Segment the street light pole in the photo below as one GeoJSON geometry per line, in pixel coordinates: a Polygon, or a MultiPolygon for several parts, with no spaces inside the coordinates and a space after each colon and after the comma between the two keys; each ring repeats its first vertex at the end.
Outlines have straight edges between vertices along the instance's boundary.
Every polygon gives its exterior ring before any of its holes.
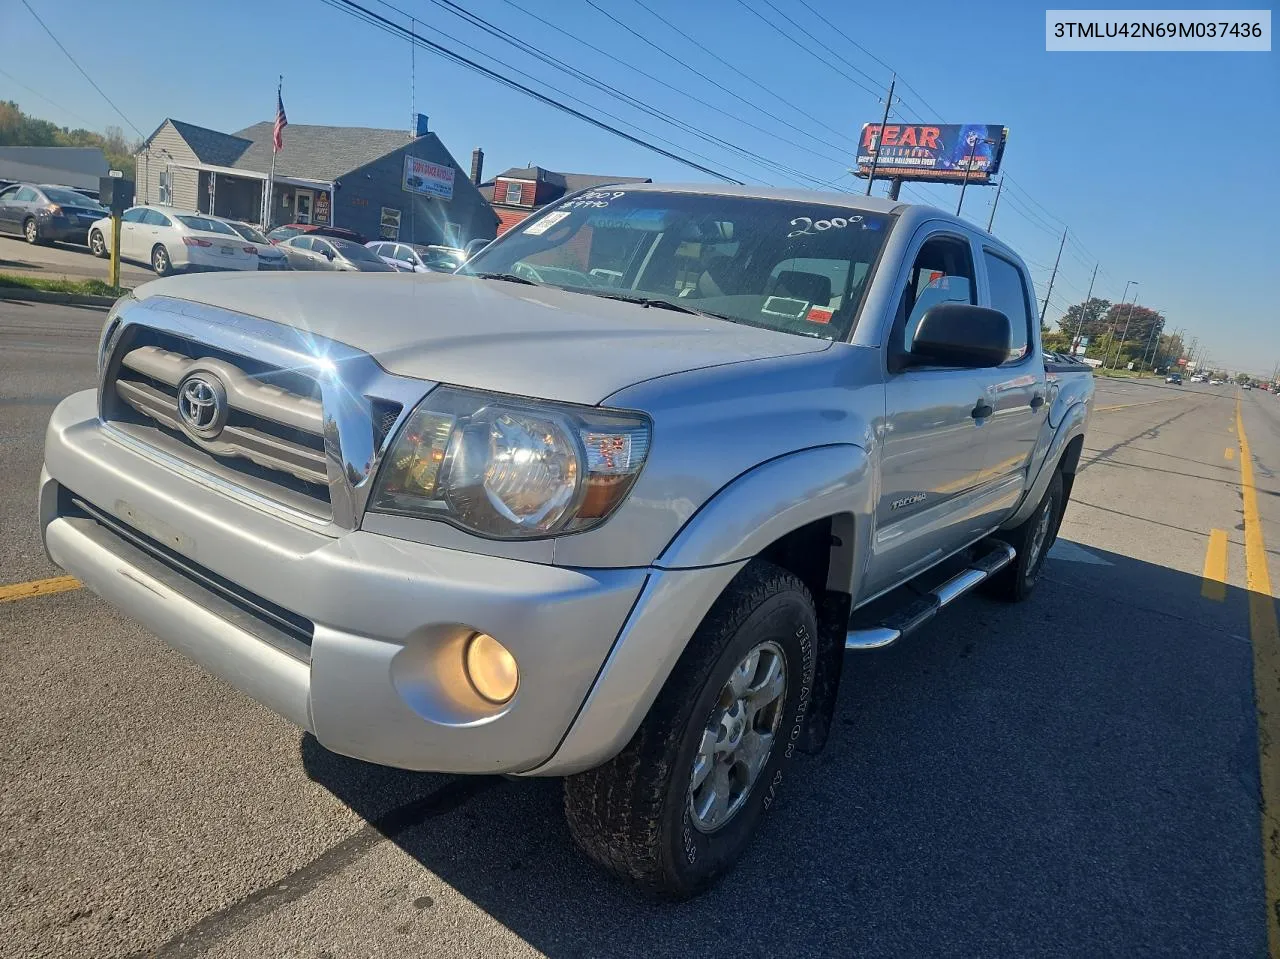
{"type": "Polygon", "coordinates": [[[1116,353],[1110,368],[1115,369],[1125,340],[1131,319],[1134,306],[1136,305],[1137,294],[1135,291],[1135,298],[1130,304],[1129,309],[1126,315],[1126,322],[1120,339],[1117,344],[1116,353]]]}

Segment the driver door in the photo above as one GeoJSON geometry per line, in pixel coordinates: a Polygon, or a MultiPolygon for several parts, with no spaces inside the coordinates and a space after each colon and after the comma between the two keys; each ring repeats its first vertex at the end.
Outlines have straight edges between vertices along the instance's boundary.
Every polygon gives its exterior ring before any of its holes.
{"type": "Polygon", "coordinates": [[[863,595],[877,594],[898,585],[982,535],[981,478],[986,456],[991,409],[990,391],[999,371],[908,365],[904,359],[921,320],[930,307],[949,302],[977,304],[975,257],[971,239],[951,228],[923,226],[913,240],[908,270],[899,276],[896,314],[884,348],[888,367],[885,385],[885,409],[880,448],[880,481],[875,510],[875,528],[863,595]]]}

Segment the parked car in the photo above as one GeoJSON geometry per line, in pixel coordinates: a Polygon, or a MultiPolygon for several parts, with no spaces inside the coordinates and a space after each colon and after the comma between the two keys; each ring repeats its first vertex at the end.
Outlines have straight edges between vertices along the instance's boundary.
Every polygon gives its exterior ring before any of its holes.
{"type": "Polygon", "coordinates": [[[467,259],[463,249],[436,245],[413,244],[391,241],[371,241],[366,246],[391,266],[403,272],[453,272],[467,259]]]}
{"type": "Polygon", "coordinates": [[[258,269],[263,271],[292,269],[287,255],[275,245],[259,230],[254,226],[238,221],[216,218],[227,225],[245,240],[254,246],[258,259],[258,269]]]}
{"type": "MultiPolygon", "coordinates": [[[[158,277],[177,271],[220,270],[258,270],[257,250],[224,222],[201,214],[178,212],[167,206],[135,206],[125,211],[121,218],[120,255],[122,259],[149,264],[158,277]]],[[[89,248],[96,256],[105,257],[111,253],[111,221],[108,216],[95,222],[89,230],[89,248]]]]}
{"type": "Polygon", "coordinates": [[[1218,386],[1223,385],[1223,381],[1219,379],[1211,379],[1207,382],[1212,386],[1218,386]]]}
{"type": "MultiPolygon", "coordinates": [[[[1174,372],[1176,373],[1171,373],[1167,376],[1165,381],[1167,384],[1182,385],[1183,381],[1181,374],[1174,372]]],[[[1195,378],[1193,377],[1193,382],[1195,382],[1195,378]]]]}
{"type": "MultiPolygon", "coordinates": [[[[678,898],[699,893],[732,867],[766,817],[792,778],[795,753],[819,751],[831,727],[845,652],[893,645],[976,585],[1009,602],[1032,595],[1074,485],[1094,391],[1090,369],[1043,358],[1031,271],[1009,246],[968,221],[934,209],[867,196],[767,188],[630,184],[591,207],[563,206],[552,230],[510,230],[456,273],[413,284],[344,275],[323,284],[285,275],[232,284],[197,275],[139,287],[106,317],[97,387],[63,400],[48,427],[37,515],[47,554],[72,576],[200,664],[295,723],[336,753],[396,767],[463,774],[563,776],[569,832],[593,860],[642,887],[678,898]],[[522,278],[519,266],[584,261],[624,274],[623,283],[559,288],[522,278]]],[[[790,883],[790,865],[761,861],[756,867],[790,883]]],[[[875,815],[893,816],[894,796],[875,815]]]]}
{"type": "Polygon", "coordinates": [[[1253,388],[1249,382],[1245,382],[1241,385],[1243,390],[1250,390],[1253,388]]]}
{"type": "Polygon", "coordinates": [[[362,245],[367,242],[367,238],[358,232],[343,228],[325,225],[303,224],[294,223],[280,226],[273,229],[266,234],[272,244],[278,244],[290,238],[303,234],[332,237],[348,240],[362,245]]]}
{"type": "Polygon", "coordinates": [[[296,270],[325,271],[396,272],[395,268],[387,264],[365,246],[345,239],[307,234],[299,234],[285,241],[276,247],[285,253],[292,268],[296,270]]]}
{"type": "Polygon", "coordinates": [[[66,188],[26,183],[15,183],[0,191],[0,232],[22,235],[31,244],[52,241],[62,241],[84,244],[91,224],[109,211],[89,197],[66,188]]]}

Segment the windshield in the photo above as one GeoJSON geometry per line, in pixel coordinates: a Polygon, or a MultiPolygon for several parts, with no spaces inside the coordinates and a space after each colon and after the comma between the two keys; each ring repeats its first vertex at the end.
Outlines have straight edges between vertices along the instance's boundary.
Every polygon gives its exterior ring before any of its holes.
{"type": "Polygon", "coordinates": [[[252,242],[263,244],[268,244],[270,241],[261,232],[246,224],[235,222],[227,224],[237,233],[243,238],[252,242]]]}
{"type": "Polygon", "coordinates": [[[668,301],[739,323],[836,340],[845,338],[853,326],[873,265],[891,226],[891,217],[818,203],[679,193],[601,190],[587,192],[524,224],[467,262],[461,272],[513,275],[532,282],[605,296],[668,301]]]}
{"type": "Polygon", "coordinates": [[[43,192],[51,202],[59,204],[86,208],[96,210],[104,210],[98,203],[88,196],[70,190],[43,188],[43,192]]]}
{"type": "Polygon", "coordinates": [[[179,215],[175,217],[182,224],[190,229],[203,232],[216,233],[237,236],[236,232],[224,223],[206,217],[185,215],[179,215]]]}
{"type": "Polygon", "coordinates": [[[269,237],[279,242],[289,239],[302,233],[303,231],[297,228],[291,227],[282,227],[271,230],[269,237]]]}
{"type": "Polygon", "coordinates": [[[348,240],[338,238],[326,237],[326,242],[331,243],[338,253],[351,262],[370,262],[385,265],[383,260],[366,247],[348,240]]]}

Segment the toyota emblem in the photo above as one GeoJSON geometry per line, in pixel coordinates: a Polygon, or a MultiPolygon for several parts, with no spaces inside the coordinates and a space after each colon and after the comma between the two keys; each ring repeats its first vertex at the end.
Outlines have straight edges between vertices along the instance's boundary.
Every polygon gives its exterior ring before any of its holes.
{"type": "Polygon", "coordinates": [[[209,374],[193,374],[182,381],[178,389],[178,411],[184,427],[195,436],[202,439],[213,439],[221,432],[226,421],[228,411],[225,390],[221,382],[209,374]]]}

